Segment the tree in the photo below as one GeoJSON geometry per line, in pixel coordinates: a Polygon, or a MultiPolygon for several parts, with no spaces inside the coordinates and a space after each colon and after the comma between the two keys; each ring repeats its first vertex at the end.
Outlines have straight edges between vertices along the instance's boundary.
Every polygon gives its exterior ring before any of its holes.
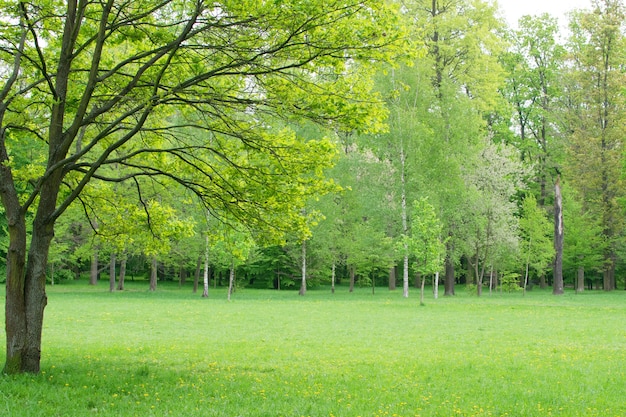
{"type": "Polygon", "coordinates": [[[624,198],[624,123],[626,119],[626,101],[622,90],[626,79],[623,69],[623,58],[626,51],[626,40],[624,33],[626,23],[624,5],[620,0],[593,0],[591,11],[574,13],[570,25],[571,35],[568,44],[569,60],[564,84],[569,87],[565,96],[570,135],[567,150],[567,161],[564,172],[564,179],[578,191],[585,211],[602,220],[603,236],[607,244],[604,256],[605,266],[603,276],[603,288],[608,291],[615,289],[615,273],[617,253],[624,227],[619,201],[624,198]]]}
{"type": "Polygon", "coordinates": [[[532,194],[525,197],[522,203],[522,211],[519,223],[520,232],[522,240],[520,243],[521,254],[524,258],[525,264],[525,272],[523,289],[525,294],[529,277],[529,269],[531,266],[540,277],[554,259],[554,247],[551,237],[551,225],[547,218],[543,209],[537,205],[536,198],[532,194]]]}
{"type": "Polygon", "coordinates": [[[424,284],[426,275],[438,273],[443,266],[446,248],[445,243],[442,239],[443,226],[436,214],[435,209],[425,198],[414,201],[411,222],[411,235],[406,245],[410,248],[410,252],[416,257],[416,269],[421,275],[420,305],[424,305],[424,284]]]}
{"type": "Polygon", "coordinates": [[[307,195],[324,193],[323,171],[332,160],[333,146],[327,141],[302,141],[276,120],[313,120],[324,124],[335,123],[364,130],[381,128],[382,103],[370,93],[371,66],[395,53],[401,33],[395,29],[396,14],[380,2],[258,2],[186,0],[142,0],[131,2],[70,0],[63,3],[1,2],[0,63],[5,73],[0,88],[0,197],[7,216],[9,236],[6,311],[7,355],[4,369],[6,373],[39,372],[43,312],[46,305],[45,271],[55,223],[92,183],[132,181],[138,186],[136,196],[142,202],[142,185],[137,179],[186,188],[216,215],[223,213],[266,232],[264,237],[278,240],[283,230],[305,228],[305,222],[299,214],[307,195]],[[26,149],[33,149],[32,170],[18,164],[26,149]],[[32,240],[27,244],[27,215],[32,211],[32,240]]]}

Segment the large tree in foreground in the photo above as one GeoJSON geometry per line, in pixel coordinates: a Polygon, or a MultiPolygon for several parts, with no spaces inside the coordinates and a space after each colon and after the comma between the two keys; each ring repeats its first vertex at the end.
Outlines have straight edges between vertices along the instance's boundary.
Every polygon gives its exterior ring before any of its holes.
{"type": "Polygon", "coordinates": [[[325,190],[322,169],[329,165],[335,150],[327,140],[304,141],[284,126],[305,118],[327,124],[341,123],[348,128],[374,129],[380,126],[383,112],[369,92],[370,67],[377,59],[385,59],[400,32],[393,27],[395,15],[377,1],[273,1],[134,0],[130,1],[47,0],[35,3],[0,0],[0,196],[6,215],[10,240],[7,257],[6,328],[6,373],[39,372],[43,315],[46,304],[45,271],[55,223],[70,205],[81,202],[89,213],[87,196],[103,181],[132,181],[142,207],[150,209],[141,191],[155,182],[167,187],[182,186],[199,198],[218,217],[221,212],[258,230],[270,231],[264,236],[277,237],[273,230],[305,228],[305,221],[300,214],[307,195],[325,190]],[[33,230],[27,245],[27,229],[33,230]]]}

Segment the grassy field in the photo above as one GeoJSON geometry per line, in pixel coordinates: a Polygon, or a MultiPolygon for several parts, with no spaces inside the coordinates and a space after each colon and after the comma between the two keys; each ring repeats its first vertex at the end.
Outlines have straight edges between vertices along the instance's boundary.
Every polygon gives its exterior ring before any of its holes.
{"type": "Polygon", "coordinates": [[[481,299],[462,293],[454,297],[428,301],[420,308],[416,290],[407,301],[398,293],[379,289],[374,297],[367,288],[350,294],[343,287],[334,295],[323,289],[310,291],[302,298],[294,292],[240,289],[228,304],[224,290],[212,290],[209,299],[202,299],[188,288],[161,285],[156,293],[148,293],[146,284],[131,284],[130,290],[108,294],[106,286],[88,287],[83,281],[50,287],[46,312],[41,375],[0,376],[0,415],[15,416],[509,416],[626,416],[626,293],[598,291],[554,297],[548,292],[533,290],[524,297],[519,294],[484,295],[481,299]]]}

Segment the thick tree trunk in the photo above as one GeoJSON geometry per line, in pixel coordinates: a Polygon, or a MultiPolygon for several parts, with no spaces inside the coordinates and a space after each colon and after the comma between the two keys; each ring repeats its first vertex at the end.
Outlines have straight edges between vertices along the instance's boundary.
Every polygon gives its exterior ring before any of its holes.
{"type": "Polygon", "coordinates": [[[564,286],[562,268],[564,228],[563,223],[562,202],[562,198],[560,184],[560,178],[557,178],[555,185],[554,219],[554,241],[555,253],[553,291],[553,295],[560,295],[564,293],[564,286]]]}
{"type": "Polygon", "coordinates": [[[25,219],[23,215],[15,219],[9,218],[9,245],[7,253],[7,264],[5,316],[6,316],[5,328],[7,336],[6,345],[7,356],[3,373],[18,373],[23,371],[24,352],[26,347],[26,337],[27,331],[25,293],[25,281],[26,233],[25,219]]]}
{"type": "Polygon", "coordinates": [[[127,255],[128,254],[124,253],[122,254],[122,258],[120,261],[120,271],[118,283],[117,288],[117,290],[123,291],[124,289],[126,271],[127,259],[127,255]]]}
{"type": "Polygon", "coordinates": [[[585,282],[585,276],[584,267],[580,265],[577,271],[576,286],[576,291],[577,293],[582,292],[584,292],[585,282]]]}
{"type": "Polygon", "coordinates": [[[444,292],[444,296],[451,296],[455,295],[455,291],[454,287],[455,283],[455,269],[454,262],[448,254],[445,263],[445,282],[444,286],[445,288],[444,292]]]}
{"type": "Polygon", "coordinates": [[[396,269],[395,267],[391,267],[389,270],[389,289],[390,291],[394,291],[396,288],[396,269]]]}
{"type": "Polygon", "coordinates": [[[184,286],[186,283],[187,275],[187,271],[185,267],[186,266],[181,266],[179,270],[179,284],[180,286],[184,286]]]}
{"type": "Polygon", "coordinates": [[[151,260],[151,273],[150,277],[149,290],[151,291],[155,291],[157,287],[157,275],[158,265],[156,256],[153,256],[151,260]]]}
{"type": "Polygon", "coordinates": [[[98,280],[99,264],[99,260],[98,251],[94,249],[94,253],[92,254],[91,263],[90,276],[89,285],[96,285],[98,280]]]}

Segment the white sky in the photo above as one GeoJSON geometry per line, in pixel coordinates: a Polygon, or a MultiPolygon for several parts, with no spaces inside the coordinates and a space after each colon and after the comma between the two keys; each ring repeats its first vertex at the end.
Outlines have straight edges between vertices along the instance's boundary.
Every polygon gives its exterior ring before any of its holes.
{"type": "Polygon", "coordinates": [[[506,19],[510,26],[516,28],[519,18],[524,15],[537,15],[547,13],[558,18],[559,25],[563,27],[567,24],[566,14],[575,9],[589,9],[591,6],[591,0],[496,0],[506,19]]]}

